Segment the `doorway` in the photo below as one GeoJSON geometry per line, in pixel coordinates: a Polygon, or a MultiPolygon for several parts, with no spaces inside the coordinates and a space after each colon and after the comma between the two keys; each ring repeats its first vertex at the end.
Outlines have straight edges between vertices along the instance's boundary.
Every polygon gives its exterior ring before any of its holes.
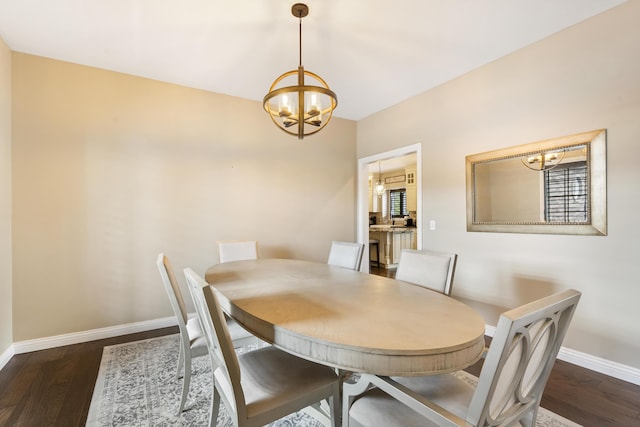
{"type": "Polygon", "coordinates": [[[369,261],[370,257],[369,252],[369,172],[370,164],[377,164],[388,160],[406,156],[412,154],[416,154],[416,203],[417,207],[416,214],[416,243],[417,249],[422,249],[422,185],[421,180],[422,172],[421,170],[422,166],[421,143],[411,145],[365,157],[358,159],[358,173],[357,226],[357,241],[364,244],[363,262],[361,267],[361,271],[369,272],[369,261]]]}

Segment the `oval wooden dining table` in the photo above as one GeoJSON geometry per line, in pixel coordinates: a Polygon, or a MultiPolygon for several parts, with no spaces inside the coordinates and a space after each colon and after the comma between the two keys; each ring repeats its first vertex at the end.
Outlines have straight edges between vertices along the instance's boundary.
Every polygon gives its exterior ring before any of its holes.
{"type": "Polygon", "coordinates": [[[408,376],[438,374],[462,369],[476,362],[483,353],[485,324],[482,317],[468,306],[447,296],[413,284],[325,264],[298,260],[274,259],[259,259],[218,264],[206,270],[205,279],[214,289],[224,311],[255,335],[279,348],[303,358],[347,371],[384,375],[408,376]]]}

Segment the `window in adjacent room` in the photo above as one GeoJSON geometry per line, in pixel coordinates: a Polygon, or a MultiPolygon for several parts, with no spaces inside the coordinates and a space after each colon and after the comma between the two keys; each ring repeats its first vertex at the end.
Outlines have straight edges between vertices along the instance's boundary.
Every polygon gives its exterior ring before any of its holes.
{"type": "Polygon", "coordinates": [[[408,215],[407,206],[406,193],[406,189],[393,189],[389,191],[390,208],[390,212],[391,218],[402,217],[408,215]]]}

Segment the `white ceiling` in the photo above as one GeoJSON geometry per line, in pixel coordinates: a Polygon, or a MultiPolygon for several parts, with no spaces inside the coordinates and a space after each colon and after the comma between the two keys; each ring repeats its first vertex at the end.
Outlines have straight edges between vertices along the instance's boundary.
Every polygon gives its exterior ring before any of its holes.
{"type": "MultiPolygon", "coordinates": [[[[12,50],[111,70],[254,100],[261,101],[275,77],[298,66],[298,20],[291,15],[291,0],[0,0],[0,36],[12,50]]],[[[303,66],[325,79],[338,96],[337,117],[358,120],[454,78],[619,4],[622,0],[308,0],[310,15],[303,19],[303,66]]]]}

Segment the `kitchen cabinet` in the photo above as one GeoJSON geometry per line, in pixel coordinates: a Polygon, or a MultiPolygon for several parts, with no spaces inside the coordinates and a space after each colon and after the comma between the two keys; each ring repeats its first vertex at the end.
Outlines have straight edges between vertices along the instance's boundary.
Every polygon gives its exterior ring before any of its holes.
{"type": "MultiPolygon", "coordinates": [[[[379,241],[380,262],[380,266],[387,269],[397,267],[402,249],[415,249],[415,228],[409,227],[371,226],[369,234],[370,240],[375,239],[379,241]]],[[[370,259],[376,260],[374,254],[370,254],[370,259]]]]}
{"type": "Polygon", "coordinates": [[[393,237],[393,241],[391,253],[391,263],[397,265],[399,262],[402,249],[412,249],[412,240],[413,231],[404,231],[397,233],[392,233],[393,237]]]}
{"type": "Polygon", "coordinates": [[[405,168],[406,180],[406,191],[407,211],[417,211],[417,193],[416,172],[416,168],[405,168]]]}

